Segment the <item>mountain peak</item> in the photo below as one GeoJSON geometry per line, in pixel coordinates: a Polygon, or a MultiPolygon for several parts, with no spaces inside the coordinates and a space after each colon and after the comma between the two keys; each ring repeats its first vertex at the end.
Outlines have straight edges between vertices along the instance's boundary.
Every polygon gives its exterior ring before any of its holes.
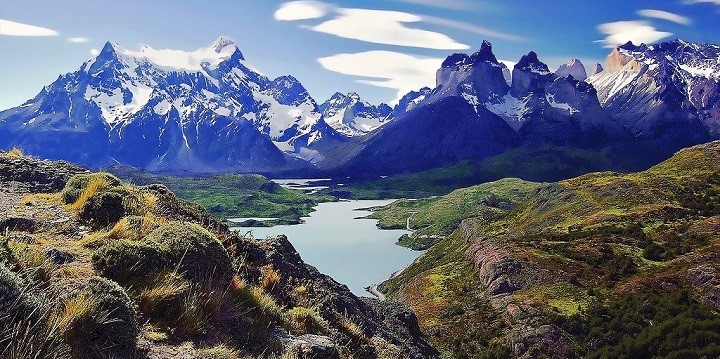
{"type": "Polygon", "coordinates": [[[233,38],[224,35],[219,37],[209,46],[217,53],[221,53],[225,48],[229,47],[233,47],[234,49],[238,49],[237,44],[233,38]]]}
{"type": "Polygon", "coordinates": [[[576,80],[584,81],[587,77],[587,73],[585,67],[579,59],[573,59],[566,64],[561,65],[556,71],[555,73],[557,76],[564,77],[572,76],[576,80]]]}
{"type": "Polygon", "coordinates": [[[471,60],[473,64],[484,62],[498,63],[496,58],[492,51],[492,44],[484,39],[481,45],[481,48],[477,52],[470,56],[470,60],[471,60]]]}
{"type": "Polygon", "coordinates": [[[546,74],[550,73],[549,69],[546,64],[545,64],[538,59],[537,55],[534,51],[530,51],[527,55],[522,56],[520,60],[514,67],[514,69],[521,70],[527,70],[541,74],[546,74]]]}
{"type": "Polygon", "coordinates": [[[443,62],[441,66],[443,68],[450,68],[468,64],[470,62],[470,58],[467,54],[463,53],[454,53],[446,58],[443,62]]]}

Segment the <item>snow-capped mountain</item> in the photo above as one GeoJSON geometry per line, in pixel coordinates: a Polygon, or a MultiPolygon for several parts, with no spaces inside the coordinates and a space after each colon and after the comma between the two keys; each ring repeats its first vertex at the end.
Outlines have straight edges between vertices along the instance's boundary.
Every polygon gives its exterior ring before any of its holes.
{"type": "Polygon", "coordinates": [[[593,87],[570,76],[565,77],[554,74],[531,52],[520,59],[513,69],[510,84],[506,83],[505,66],[496,59],[489,42],[483,42],[479,51],[471,55],[455,54],[448,57],[436,74],[436,88],[416,97],[415,104],[390,123],[369,135],[342,167],[346,172],[380,174],[417,171],[467,160],[478,160],[524,144],[548,144],[560,146],[597,147],[612,141],[621,141],[631,139],[626,130],[603,110],[593,87]]]}
{"type": "Polygon", "coordinates": [[[312,147],[323,141],[342,141],[343,137],[325,124],[315,102],[301,84],[290,75],[271,80],[250,66],[232,39],[220,37],[209,46],[190,52],[175,50],[156,50],[144,45],[136,52],[108,42],[99,55],[83,64],[78,71],[62,76],[22,106],[0,113],[0,139],[4,143],[16,143],[26,137],[35,138],[40,132],[55,132],[58,137],[58,143],[25,140],[27,146],[39,147],[36,152],[54,157],[66,152],[73,153],[74,138],[85,138],[92,143],[93,151],[79,151],[83,154],[66,158],[93,165],[102,164],[110,160],[155,170],[229,171],[267,171],[289,166],[297,161],[289,160],[279,149],[303,159],[316,159],[322,156],[312,147]]]}
{"type": "Polygon", "coordinates": [[[598,89],[598,96],[603,106],[614,116],[620,118],[637,137],[647,139],[675,138],[682,143],[695,143],[720,136],[720,46],[716,45],[689,43],[679,40],[648,46],[643,44],[638,46],[628,43],[617,48],[607,57],[604,71],[588,79],[591,84],[598,89]]]}
{"type": "Polygon", "coordinates": [[[576,59],[572,59],[569,63],[561,65],[555,72],[556,75],[562,77],[573,76],[573,78],[580,81],[584,81],[587,77],[586,69],[580,60],[576,59]]]}
{"type": "Polygon", "coordinates": [[[387,122],[392,111],[391,107],[384,103],[376,106],[362,100],[357,93],[352,93],[346,94],[336,93],[318,108],[320,110],[326,123],[338,132],[348,137],[360,136],[374,130],[387,122]]]}
{"type": "Polygon", "coordinates": [[[373,106],[354,94],[337,93],[320,106],[298,80],[289,75],[271,79],[252,67],[232,40],[223,36],[208,46],[194,51],[156,50],[145,45],[134,51],[108,42],[98,56],[85,62],[78,71],[61,76],[20,107],[0,112],[0,148],[19,147],[39,157],[64,159],[93,166],[120,163],[157,171],[224,172],[284,172],[297,169],[321,169],[330,174],[375,176],[437,168],[465,160],[479,160],[517,148],[536,148],[540,146],[569,147],[602,151],[607,154],[648,151],[649,165],[680,148],[720,137],[720,46],[688,43],[679,40],[650,46],[626,44],[613,50],[603,66],[597,64],[587,69],[576,59],[553,72],[531,51],[509,69],[494,56],[490,42],[484,42],[474,54],[449,55],[436,74],[436,88],[409,92],[393,109],[384,104],[373,106]]]}

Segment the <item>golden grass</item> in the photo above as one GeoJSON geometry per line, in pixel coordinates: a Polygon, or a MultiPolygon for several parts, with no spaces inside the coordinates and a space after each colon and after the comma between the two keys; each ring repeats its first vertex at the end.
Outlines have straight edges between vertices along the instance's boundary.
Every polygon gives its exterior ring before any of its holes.
{"type": "Polygon", "coordinates": [[[342,314],[340,318],[337,323],[341,331],[357,341],[365,342],[369,342],[370,339],[367,337],[361,327],[352,320],[347,314],[342,314]]]}
{"type": "Polygon", "coordinates": [[[141,332],[143,337],[147,340],[153,342],[160,342],[168,340],[168,334],[156,327],[150,324],[143,325],[141,332]]]}
{"type": "Polygon", "coordinates": [[[161,304],[162,302],[176,298],[189,290],[189,282],[178,275],[170,274],[164,276],[148,287],[141,290],[136,296],[136,300],[139,310],[143,312],[151,312],[161,304]]]}
{"type": "Polygon", "coordinates": [[[95,315],[99,307],[99,303],[95,297],[86,292],[81,292],[80,294],[67,300],[64,304],[62,309],[57,315],[55,322],[59,329],[64,332],[71,329],[72,325],[76,322],[95,315]]]}
{"type": "Polygon", "coordinates": [[[14,147],[9,151],[4,154],[5,157],[12,158],[19,158],[24,157],[24,155],[21,149],[16,147],[14,147]]]}
{"type": "Polygon", "coordinates": [[[108,183],[106,179],[101,176],[94,176],[89,182],[84,191],[74,203],[70,205],[70,209],[74,211],[80,211],[89,200],[96,195],[104,190],[108,188],[108,183]]]}
{"type": "Polygon", "coordinates": [[[202,358],[211,359],[235,359],[239,358],[239,352],[223,344],[220,344],[213,347],[200,349],[198,351],[198,356],[202,358]]]}
{"type": "Polygon", "coordinates": [[[61,204],[61,197],[59,193],[50,194],[44,193],[37,193],[35,194],[29,194],[24,196],[19,202],[19,204],[24,206],[37,205],[57,205],[61,204]]]}
{"type": "Polygon", "coordinates": [[[292,297],[294,298],[295,302],[299,304],[299,305],[306,306],[309,302],[309,291],[306,285],[300,285],[292,289],[292,297]]]}
{"type": "Polygon", "coordinates": [[[9,241],[7,245],[13,255],[22,269],[37,268],[43,266],[47,260],[44,254],[40,251],[38,247],[21,242],[9,241]]]}
{"type": "Polygon", "coordinates": [[[322,334],[326,332],[328,327],[327,323],[317,312],[317,311],[311,308],[301,307],[294,307],[287,312],[287,322],[290,333],[294,335],[313,334],[322,334]]]}
{"type": "Polygon", "coordinates": [[[103,231],[98,231],[84,237],[77,241],[77,244],[83,247],[93,249],[98,248],[108,243],[108,239],[107,232],[103,231]]]}
{"type": "Polygon", "coordinates": [[[152,213],[147,213],[140,217],[141,216],[124,217],[119,221],[107,232],[107,236],[112,239],[122,239],[139,240],[147,235],[152,231],[158,227],[158,222],[156,217],[152,213]]]}
{"type": "Polygon", "coordinates": [[[261,277],[260,284],[263,289],[267,291],[273,290],[275,286],[279,283],[280,279],[280,275],[279,275],[278,271],[273,268],[272,265],[269,265],[261,268],[261,277]]]}

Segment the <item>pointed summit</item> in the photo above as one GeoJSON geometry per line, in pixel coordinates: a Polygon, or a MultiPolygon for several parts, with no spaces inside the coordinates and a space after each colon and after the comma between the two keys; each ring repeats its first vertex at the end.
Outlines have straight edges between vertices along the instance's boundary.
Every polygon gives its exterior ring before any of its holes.
{"type": "Polygon", "coordinates": [[[496,58],[492,51],[492,44],[485,40],[482,43],[481,48],[477,52],[470,56],[470,59],[473,64],[484,62],[498,63],[496,58]]]}
{"type": "Polygon", "coordinates": [[[541,74],[546,74],[550,73],[549,69],[546,64],[545,64],[538,59],[537,55],[534,51],[530,51],[527,55],[522,56],[519,62],[514,66],[514,70],[518,70],[529,71],[541,74]]]}
{"type": "Polygon", "coordinates": [[[561,65],[556,71],[555,73],[557,76],[564,77],[572,76],[576,80],[584,81],[587,77],[587,73],[585,68],[581,61],[577,59],[572,59],[569,63],[561,65]]]}
{"type": "Polygon", "coordinates": [[[231,38],[227,36],[220,36],[212,43],[210,47],[216,52],[218,53],[222,52],[225,48],[229,47],[233,47],[234,49],[238,49],[237,44],[234,39],[231,38]]]}

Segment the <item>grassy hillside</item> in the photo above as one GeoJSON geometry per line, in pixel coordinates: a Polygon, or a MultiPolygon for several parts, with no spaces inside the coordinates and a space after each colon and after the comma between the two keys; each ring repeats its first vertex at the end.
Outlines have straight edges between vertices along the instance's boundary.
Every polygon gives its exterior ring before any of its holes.
{"type": "MultiPolygon", "coordinates": [[[[539,185],[520,182],[530,195],[508,211],[490,216],[479,210],[477,217],[465,219],[400,275],[380,286],[391,296],[407,301],[418,314],[421,326],[432,337],[432,341],[456,357],[502,357],[509,352],[518,357],[554,356],[602,358],[606,357],[649,358],[712,357],[720,355],[720,299],[720,147],[720,141],[683,150],[668,160],[643,172],[624,174],[606,172],[590,174],[559,182],[539,185]]],[[[417,210],[434,233],[446,232],[454,227],[438,225],[449,222],[447,211],[431,209],[443,202],[443,208],[464,208],[466,196],[460,191],[451,195],[418,202],[417,210]]],[[[405,213],[398,203],[379,212],[385,223],[398,224],[405,213]]]]}
{"type": "Polygon", "coordinates": [[[127,169],[112,170],[124,179],[140,185],[145,185],[155,183],[162,183],[166,185],[179,197],[187,201],[198,204],[206,208],[212,214],[220,219],[250,217],[273,218],[279,218],[279,220],[265,222],[269,224],[293,224],[300,223],[300,218],[309,214],[314,206],[321,202],[334,201],[335,197],[327,195],[309,195],[301,191],[283,188],[265,177],[260,175],[233,174],[204,177],[183,177],[155,175],[140,171],[131,171],[127,169]]]}
{"type": "Polygon", "coordinates": [[[456,190],[447,195],[416,200],[399,200],[374,212],[370,217],[379,220],[379,226],[384,229],[392,229],[407,228],[408,224],[413,233],[402,237],[400,244],[414,249],[426,249],[440,239],[452,233],[464,219],[478,217],[490,220],[508,212],[524,201],[539,188],[541,184],[514,179],[506,179],[456,190]]]}

